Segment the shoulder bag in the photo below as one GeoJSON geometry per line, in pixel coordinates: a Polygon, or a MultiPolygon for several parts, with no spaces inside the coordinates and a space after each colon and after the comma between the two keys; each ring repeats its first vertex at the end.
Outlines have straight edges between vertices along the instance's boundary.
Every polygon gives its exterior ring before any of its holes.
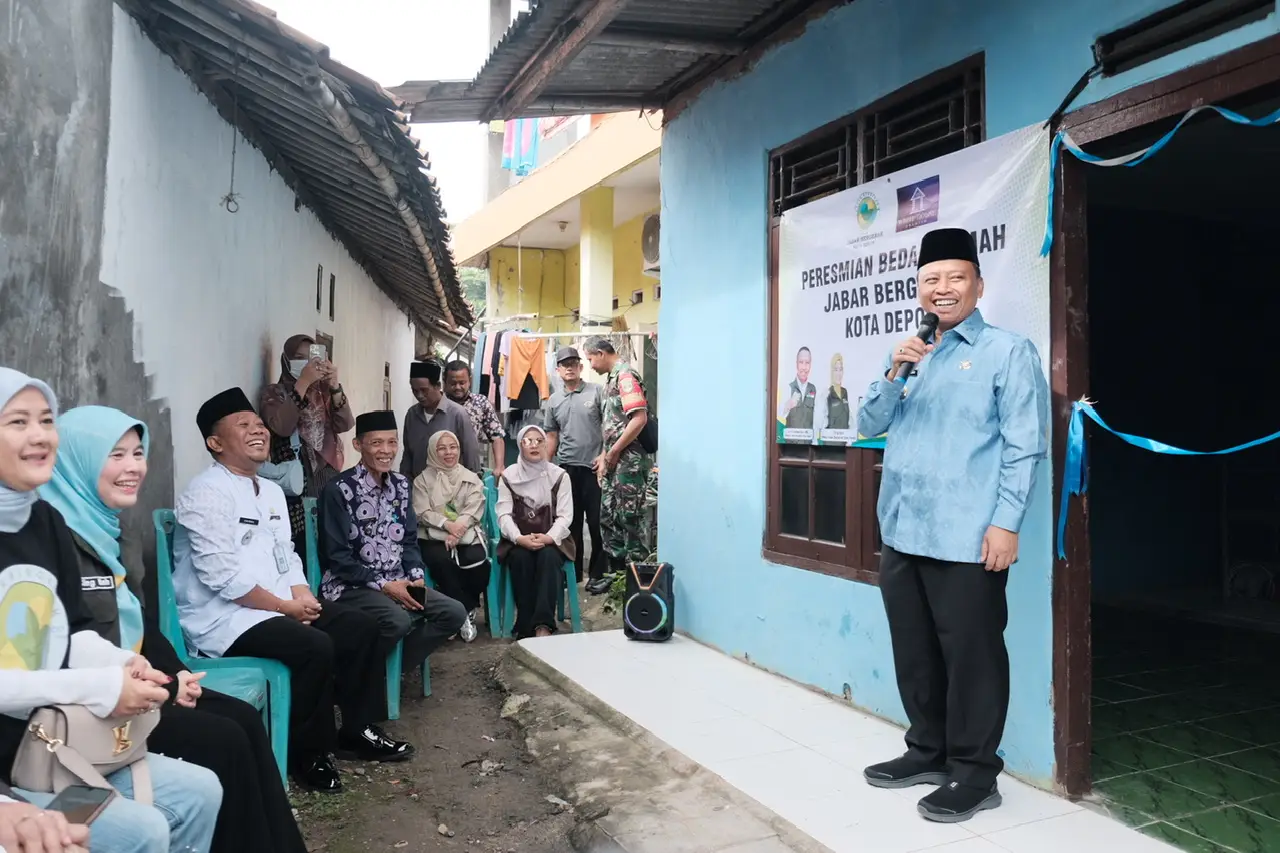
{"type": "Polygon", "coordinates": [[[82,705],[58,705],[37,709],[31,716],[16,755],[11,774],[12,783],[19,788],[36,792],[57,793],[74,784],[115,790],[105,777],[124,768],[132,768],[134,800],[149,805],[153,802],[153,790],[147,762],[147,739],[161,719],[160,711],[151,711],[137,716],[99,718],[82,705]]]}
{"type": "MultiPolygon", "coordinates": [[[[512,498],[512,517],[522,535],[547,534],[554,524],[558,490],[567,478],[567,474],[562,474],[561,478],[552,486],[550,503],[538,509],[532,509],[506,484],[512,498]]],[[[576,553],[576,544],[572,536],[566,536],[557,548],[568,560],[574,560],[576,553]]],[[[504,538],[498,543],[497,554],[500,561],[504,561],[515,543],[504,538]]],[[[499,483],[505,482],[505,477],[499,477],[499,483]]]]}

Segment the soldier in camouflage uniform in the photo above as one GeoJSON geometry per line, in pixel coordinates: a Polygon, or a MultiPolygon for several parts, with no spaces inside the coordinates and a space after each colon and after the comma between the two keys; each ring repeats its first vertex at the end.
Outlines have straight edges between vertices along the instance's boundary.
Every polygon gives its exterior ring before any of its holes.
{"type": "MultiPolygon", "coordinates": [[[[585,349],[593,370],[609,376],[602,402],[603,451],[594,464],[602,486],[601,526],[610,575],[621,574],[629,563],[645,561],[650,555],[646,506],[646,490],[653,458],[642,450],[637,438],[648,419],[648,408],[643,386],[635,370],[620,359],[611,343],[600,338],[588,344],[585,349]]],[[[610,576],[588,584],[586,589],[595,595],[607,592],[611,583],[610,576]]]]}

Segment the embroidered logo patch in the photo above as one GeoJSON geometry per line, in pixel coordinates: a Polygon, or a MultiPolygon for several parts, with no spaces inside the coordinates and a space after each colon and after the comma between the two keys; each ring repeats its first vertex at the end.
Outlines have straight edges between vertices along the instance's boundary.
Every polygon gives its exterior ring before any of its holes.
{"type": "Polygon", "coordinates": [[[964,370],[969,370],[972,366],[971,362],[966,360],[959,363],[959,369],[964,370]]]}

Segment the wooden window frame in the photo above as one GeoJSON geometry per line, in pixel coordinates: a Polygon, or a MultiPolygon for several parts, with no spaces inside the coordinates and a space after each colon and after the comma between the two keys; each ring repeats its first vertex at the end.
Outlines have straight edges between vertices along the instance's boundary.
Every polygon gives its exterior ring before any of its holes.
{"type": "Polygon", "coordinates": [[[873,585],[878,584],[878,564],[881,544],[876,514],[882,451],[864,448],[846,448],[843,459],[833,458],[821,448],[778,444],[775,433],[779,372],[778,351],[779,234],[781,212],[831,194],[848,189],[933,157],[903,165],[892,152],[875,161],[866,159],[868,148],[882,145],[883,115],[956,79],[962,80],[959,98],[963,112],[959,133],[964,148],[986,139],[985,56],[980,53],[916,81],[855,112],[771,151],[768,160],[768,354],[766,523],[762,550],[765,560],[873,585]],[[780,199],[786,155],[841,132],[846,138],[837,156],[819,170],[831,175],[827,183],[780,199]],[[845,474],[845,540],[843,544],[813,539],[816,478],[811,473],[818,470],[842,470],[845,474]],[[805,537],[782,533],[782,469],[790,467],[809,469],[809,535],[805,537]],[[970,122],[969,109],[977,110],[976,127],[970,122]],[[882,172],[879,168],[883,162],[890,166],[882,172]]]}

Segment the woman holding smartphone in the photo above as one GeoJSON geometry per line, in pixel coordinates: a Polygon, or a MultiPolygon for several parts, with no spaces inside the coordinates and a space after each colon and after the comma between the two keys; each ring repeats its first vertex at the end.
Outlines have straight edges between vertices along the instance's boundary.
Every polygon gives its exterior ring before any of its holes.
{"type": "Polygon", "coordinates": [[[155,667],[172,678],[160,722],[149,738],[150,749],[214,771],[225,792],[211,848],[219,853],[305,853],[305,846],[284,789],[261,716],[247,702],[200,687],[201,673],[191,673],[158,627],[158,587],[153,572],[144,578],[140,549],[121,532],[120,513],[136,504],[147,473],[148,431],[143,423],[115,409],[91,405],[66,411],[57,421],[61,444],[51,481],[40,489],[41,496],[60,512],[71,531],[83,585],[82,597],[93,618],[92,629],[114,645],[143,654],[155,667]],[[145,609],[133,589],[144,586],[145,609]]]}
{"type": "Polygon", "coordinates": [[[305,529],[301,502],[303,497],[318,497],[327,483],[346,467],[340,435],[354,429],[355,418],[329,353],[309,336],[296,334],[285,342],[280,360],[281,370],[279,381],[263,388],[258,411],[273,435],[270,462],[280,465],[297,460],[302,466],[302,487],[299,494],[286,493],[295,548],[305,562],[305,529]]]}
{"type": "MultiPolygon", "coordinates": [[[[81,705],[100,718],[154,713],[168,698],[169,677],[153,668],[144,657],[109,643],[91,629],[93,620],[81,595],[81,581],[72,537],[61,515],[36,492],[51,479],[59,444],[56,397],[47,384],[0,366],[0,628],[4,641],[0,648],[0,781],[11,784],[11,768],[27,733],[26,722],[33,710],[52,705],[81,705]]],[[[154,806],[133,801],[133,769],[124,768],[106,776],[118,794],[90,826],[90,848],[96,853],[209,852],[222,794],[216,775],[204,768],[151,752],[145,759],[151,776],[154,806]]],[[[49,821],[42,811],[55,799],[54,793],[17,790],[15,794],[38,808],[27,820],[49,821]]]]}

